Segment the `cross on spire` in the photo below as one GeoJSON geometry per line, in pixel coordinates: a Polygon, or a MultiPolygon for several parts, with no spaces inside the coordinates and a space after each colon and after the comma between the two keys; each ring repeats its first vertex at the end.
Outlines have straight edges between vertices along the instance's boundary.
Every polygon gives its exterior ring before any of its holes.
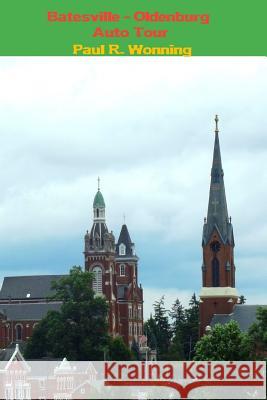
{"type": "Polygon", "coordinates": [[[98,177],[98,191],[100,191],[100,177],[98,177]]]}
{"type": "Polygon", "coordinates": [[[219,205],[219,201],[216,199],[215,198],[212,202],[212,204],[214,207],[213,214],[214,216],[217,215],[217,205],[219,205]]]}
{"type": "Polygon", "coordinates": [[[125,214],[123,214],[123,215],[123,223],[125,226],[126,218],[125,214]]]}

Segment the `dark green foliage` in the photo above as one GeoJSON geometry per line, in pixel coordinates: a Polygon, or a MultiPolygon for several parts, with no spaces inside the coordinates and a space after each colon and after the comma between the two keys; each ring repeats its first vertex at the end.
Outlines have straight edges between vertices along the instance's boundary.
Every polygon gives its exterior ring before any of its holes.
{"type": "Polygon", "coordinates": [[[262,360],[266,358],[267,358],[267,308],[259,307],[257,311],[257,322],[254,323],[250,328],[248,333],[253,343],[252,356],[253,358],[257,358],[262,360]]]}
{"type": "Polygon", "coordinates": [[[154,319],[155,323],[154,325],[155,329],[154,334],[156,338],[156,344],[157,354],[158,360],[162,360],[166,359],[166,355],[167,355],[169,350],[171,337],[172,336],[171,332],[171,328],[169,323],[167,311],[164,306],[164,295],[160,300],[154,303],[154,319]]]}
{"type": "Polygon", "coordinates": [[[239,300],[239,304],[245,304],[246,303],[246,299],[244,295],[240,295],[239,300]]]}
{"type": "Polygon", "coordinates": [[[56,293],[51,300],[59,300],[63,302],[60,312],[50,312],[39,324],[35,329],[33,335],[29,340],[25,352],[25,358],[41,358],[47,356],[58,358],[66,357],[70,360],[103,360],[104,354],[104,349],[109,343],[107,319],[108,306],[104,298],[95,296],[92,288],[92,274],[88,272],[83,271],[81,267],[73,267],[67,277],[63,277],[60,281],[53,283],[53,287],[56,293]]]}
{"type": "Polygon", "coordinates": [[[184,352],[186,359],[191,360],[194,354],[194,349],[197,342],[199,338],[199,302],[196,297],[195,292],[191,298],[189,303],[189,307],[185,311],[185,321],[183,329],[183,344],[184,352]]]}
{"type": "Polygon", "coordinates": [[[210,333],[203,336],[198,342],[195,349],[195,360],[210,361],[230,361],[249,360],[251,351],[251,341],[248,334],[242,333],[238,325],[235,321],[231,321],[224,325],[218,324],[214,326],[210,333]]]}
{"type": "Polygon", "coordinates": [[[157,355],[159,360],[178,360],[191,359],[193,355],[194,347],[198,339],[199,325],[199,303],[194,293],[187,309],[184,309],[178,298],[174,303],[171,311],[167,312],[164,306],[164,297],[154,304],[154,315],[149,318],[145,325],[145,333],[148,338],[148,344],[150,348],[157,349],[157,355]]]}
{"type": "Polygon", "coordinates": [[[170,313],[170,316],[172,320],[172,331],[173,335],[168,359],[172,360],[191,360],[194,354],[194,348],[197,341],[199,337],[199,303],[194,292],[191,298],[189,304],[189,308],[184,309],[178,298],[175,302],[170,313]]]}
{"type": "Polygon", "coordinates": [[[156,323],[151,314],[150,317],[144,324],[144,332],[147,337],[148,342],[147,343],[150,348],[154,350],[155,349],[157,348],[156,328],[156,323]]]}
{"type": "Polygon", "coordinates": [[[116,337],[113,339],[111,339],[109,346],[109,359],[113,361],[129,361],[133,359],[133,356],[130,350],[125,344],[122,338],[120,337],[116,337]]]}
{"type": "Polygon", "coordinates": [[[141,360],[139,346],[135,339],[134,339],[131,347],[131,351],[133,356],[133,359],[137,361],[141,360]]]}

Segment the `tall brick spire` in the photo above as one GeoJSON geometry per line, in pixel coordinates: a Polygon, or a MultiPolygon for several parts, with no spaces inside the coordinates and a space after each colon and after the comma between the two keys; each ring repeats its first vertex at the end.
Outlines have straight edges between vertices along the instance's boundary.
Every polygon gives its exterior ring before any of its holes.
{"type": "Polygon", "coordinates": [[[216,125],[215,130],[215,137],[211,175],[208,210],[207,217],[204,221],[202,241],[203,252],[202,275],[202,286],[200,294],[200,334],[204,334],[206,327],[210,324],[214,314],[230,314],[238,298],[238,294],[235,288],[235,275],[234,252],[234,241],[232,225],[228,215],[224,183],[224,175],[222,165],[219,140],[218,117],[216,114],[215,121],[216,125]]]}

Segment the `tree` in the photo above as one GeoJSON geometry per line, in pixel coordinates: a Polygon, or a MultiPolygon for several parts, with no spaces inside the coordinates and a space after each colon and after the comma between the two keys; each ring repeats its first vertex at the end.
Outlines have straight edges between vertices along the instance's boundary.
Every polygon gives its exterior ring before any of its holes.
{"type": "Polygon", "coordinates": [[[134,360],[140,361],[139,360],[141,359],[139,346],[137,342],[134,337],[131,348],[131,350],[134,360]]]}
{"type": "Polygon", "coordinates": [[[164,306],[164,296],[162,296],[160,300],[155,302],[153,306],[154,306],[154,311],[155,329],[154,333],[156,338],[157,348],[157,356],[159,360],[164,360],[166,355],[167,355],[169,350],[170,342],[172,336],[171,329],[168,318],[167,311],[164,306]]]}
{"type": "Polygon", "coordinates": [[[157,358],[160,360],[168,359],[166,357],[168,353],[169,348],[172,335],[170,324],[168,319],[168,315],[167,311],[164,306],[164,296],[162,296],[160,300],[154,303],[154,316],[151,315],[149,319],[144,326],[144,331],[148,339],[148,346],[153,349],[157,349],[157,358]]]}
{"type": "Polygon", "coordinates": [[[251,341],[247,333],[242,333],[236,321],[231,321],[225,325],[217,324],[213,327],[210,333],[205,335],[197,342],[195,350],[195,360],[215,361],[219,360],[224,361],[228,361],[249,360],[251,349],[251,341]]]}
{"type": "Polygon", "coordinates": [[[189,302],[189,307],[185,311],[185,321],[182,332],[183,344],[184,352],[186,359],[191,360],[194,354],[194,349],[197,342],[199,338],[199,302],[194,292],[189,302]]]}
{"type": "Polygon", "coordinates": [[[156,326],[156,322],[152,316],[151,314],[150,317],[144,324],[144,332],[147,338],[147,344],[150,348],[154,350],[157,349],[157,344],[156,333],[157,329],[156,326]]]}
{"type": "Polygon", "coordinates": [[[42,320],[34,330],[32,336],[29,340],[25,350],[25,358],[41,358],[46,356],[50,356],[60,358],[66,357],[70,360],[103,360],[104,349],[109,343],[107,318],[108,306],[104,298],[95,295],[92,289],[92,283],[93,275],[87,271],[83,271],[81,267],[73,267],[70,271],[69,275],[52,284],[55,294],[50,300],[62,301],[62,305],[59,312],[53,311],[48,313],[46,317],[42,320]]]}
{"type": "Polygon", "coordinates": [[[169,315],[172,321],[171,328],[174,335],[177,331],[177,330],[181,331],[185,322],[185,312],[184,308],[181,303],[179,299],[177,298],[174,303],[170,312],[169,311],[169,315]]]}
{"type": "Polygon", "coordinates": [[[247,299],[246,299],[244,295],[240,295],[239,300],[239,304],[245,304],[247,299]]]}
{"type": "Polygon", "coordinates": [[[253,344],[252,353],[252,357],[254,358],[263,359],[267,357],[267,308],[259,307],[257,310],[257,321],[250,327],[249,332],[248,332],[253,344]]]}
{"type": "Polygon", "coordinates": [[[126,345],[121,337],[118,336],[113,339],[111,339],[109,346],[109,358],[114,361],[129,361],[133,359],[133,356],[130,350],[126,345]]]}

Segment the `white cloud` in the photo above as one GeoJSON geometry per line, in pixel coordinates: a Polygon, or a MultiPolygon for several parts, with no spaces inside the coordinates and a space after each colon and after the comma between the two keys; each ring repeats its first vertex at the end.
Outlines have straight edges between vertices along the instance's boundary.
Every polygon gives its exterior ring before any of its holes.
{"type": "MultiPolygon", "coordinates": [[[[0,187],[0,239],[3,247],[13,241],[23,243],[38,239],[80,236],[91,225],[91,205],[96,189],[96,179],[99,174],[102,178],[102,189],[107,206],[108,226],[118,232],[124,212],[133,237],[154,233],[167,242],[174,242],[174,250],[181,240],[200,244],[202,223],[207,210],[209,181],[213,145],[214,113],[220,114],[220,136],[229,213],[232,214],[238,254],[246,253],[256,263],[256,254],[260,252],[263,258],[267,258],[266,241],[267,223],[265,207],[267,200],[267,175],[265,164],[267,154],[266,121],[267,63],[265,58],[222,57],[181,59],[175,58],[41,58],[0,58],[0,187]]],[[[248,276],[254,272],[247,270],[248,276]]]]}

